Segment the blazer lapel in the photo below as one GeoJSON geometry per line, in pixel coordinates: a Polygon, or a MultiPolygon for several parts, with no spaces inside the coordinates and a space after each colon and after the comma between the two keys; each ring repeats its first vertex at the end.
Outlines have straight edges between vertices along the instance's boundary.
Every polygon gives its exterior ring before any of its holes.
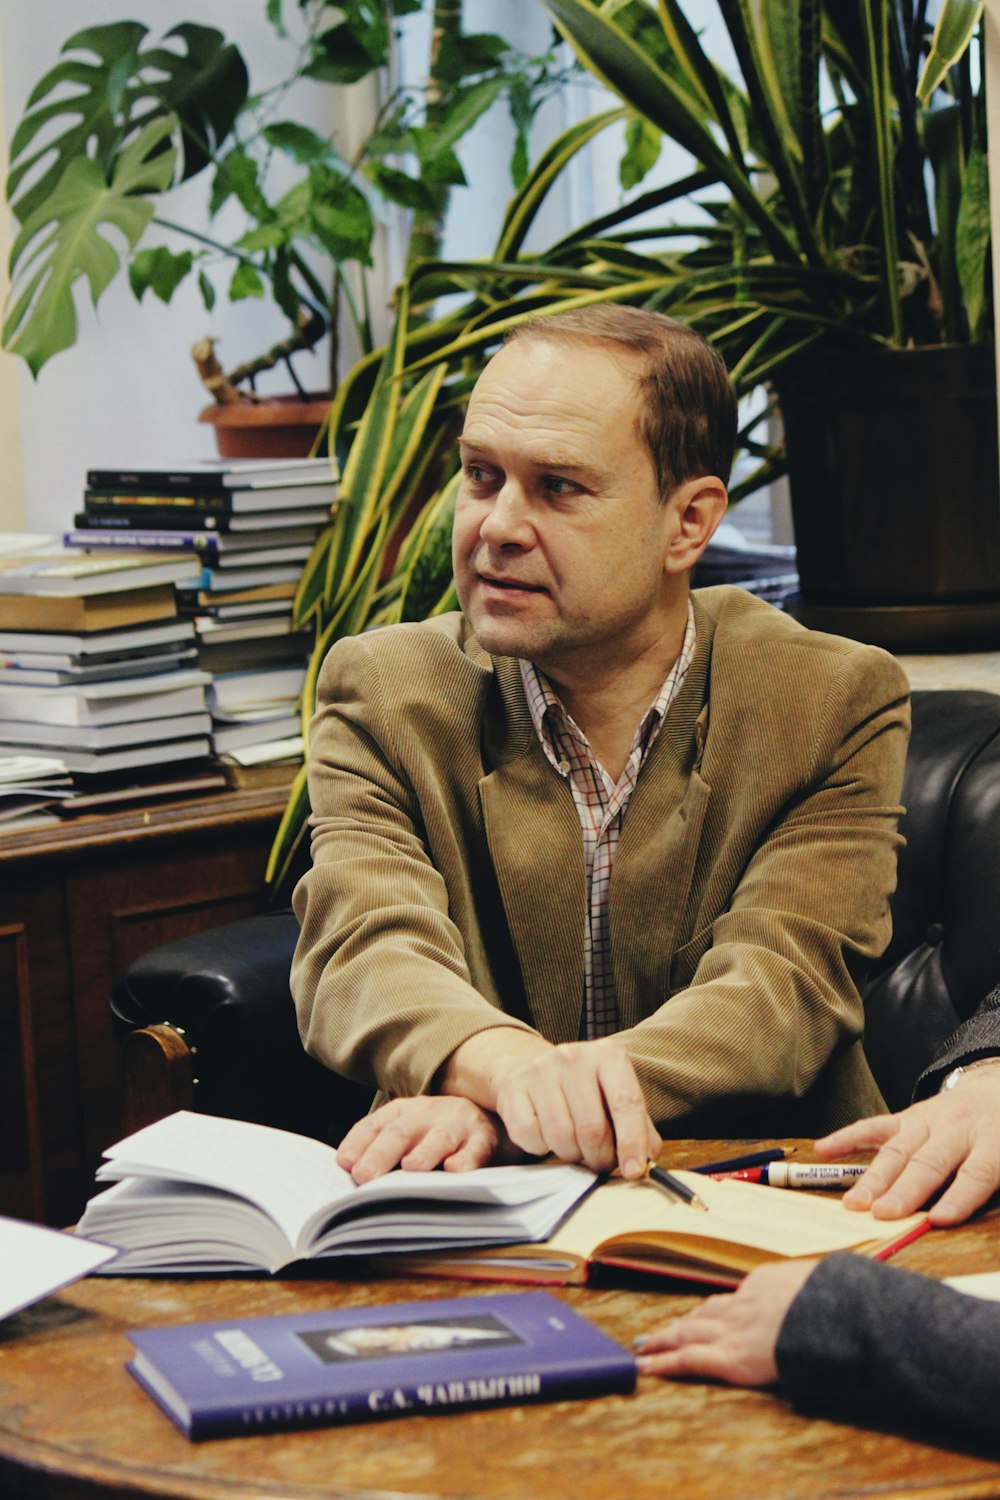
{"type": "Polygon", "coordinates": [[[586,893],[580,825],[569,789],[549,763],[536,738],[516,662],[501,658],[494,662],[502,712],[487,716],[483,762],[494,767],[479,782],[479,794],[488,844],[511,936],[517,952],[532,1024],[553,1042],[572,1041],[578,1039],[583,991],[583,938],[586,915],[586,893]]]}

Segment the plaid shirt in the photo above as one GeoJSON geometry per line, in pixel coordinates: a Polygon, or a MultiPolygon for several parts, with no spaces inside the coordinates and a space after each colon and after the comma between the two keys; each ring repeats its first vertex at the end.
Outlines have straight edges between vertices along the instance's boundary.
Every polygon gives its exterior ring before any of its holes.
{"type": "Polygon", "coordinates": [[[584,987],[581,1037],[588,1040],[615,1032],[619,1025],[608,932],[608,900],[612,870],[625,811],[645,758],[658,733],[664,716],[685,678],[696,647],[693,608],[688,604],[688,620],[681,652],[635,732],[626,766],[616,784],[596,759],[587,740],[540,672],[530,663],[521,659],[520,668],[533,723],[544,752],[556,771],[568,781],[581,824],[588,897],[588,907],[584,938],[584,987]]]}

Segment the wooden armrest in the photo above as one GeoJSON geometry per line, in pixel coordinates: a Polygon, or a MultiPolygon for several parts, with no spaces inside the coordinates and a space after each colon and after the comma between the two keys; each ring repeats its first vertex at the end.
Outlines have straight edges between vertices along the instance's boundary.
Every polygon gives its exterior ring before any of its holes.
{"type": "Polygon", "coordinates": [[[189,1047],[182,1032],[168,1023],[159,1023],[127,1033],[122,1044],[122,1054],[124,1078],[123,1134],[129,1134],[177,1110],[194,1108],[194,1064],[195,1050],[189,1047]]]}

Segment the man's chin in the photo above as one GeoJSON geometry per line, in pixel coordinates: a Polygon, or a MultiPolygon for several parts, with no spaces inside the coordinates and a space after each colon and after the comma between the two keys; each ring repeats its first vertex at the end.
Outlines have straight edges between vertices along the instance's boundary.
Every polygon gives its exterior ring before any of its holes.
{"type": "Polygon", "coordinates": [[[543,644],[537,637],[537,633],[511,623],[486,617],[478,619],[470,618],[469,622],[477,640],[484,650],[495,656],[521,657],[530,660],[535,652],[543,648],[543,644]]]}

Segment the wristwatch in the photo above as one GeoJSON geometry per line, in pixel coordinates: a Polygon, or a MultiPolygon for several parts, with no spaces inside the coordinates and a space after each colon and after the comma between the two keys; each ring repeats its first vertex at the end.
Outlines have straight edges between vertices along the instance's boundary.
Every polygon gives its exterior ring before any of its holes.
{"type": "Polygon", "coordinates": [[[1000,1056],[994,1055],[978,1059],[970,1063],[956,1066],[947,1073],[941,1083],[938,1092],[943,1093],[949,1091],[954,1088],[964,1074],[981,1067],[1000,1063],[1000,1056]]]}

